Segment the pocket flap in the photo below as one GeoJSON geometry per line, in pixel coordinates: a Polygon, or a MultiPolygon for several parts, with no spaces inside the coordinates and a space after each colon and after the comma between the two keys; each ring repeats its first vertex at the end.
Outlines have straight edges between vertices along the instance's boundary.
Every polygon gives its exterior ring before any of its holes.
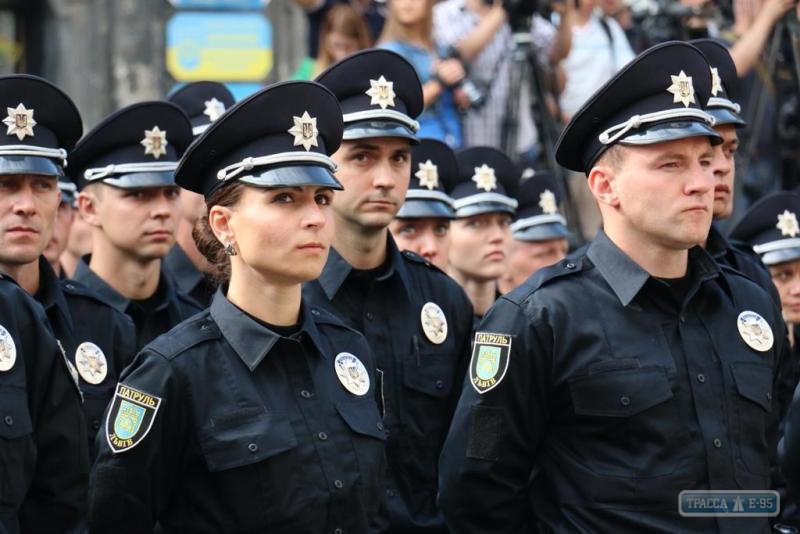
{"type": "Polygon", "coordinates": [[[419,358],[420,365],[416,365],[415,362],[409,362],[403,369],[405,386],[433,397],[440,398],[447,397],[451,392],[453,383],[452,370],[445,362],[437,361],[443,358],[443,355],[429,354],[421,354],[419,358]]]}
{"type": "Polygon", "coordinates": [[[654,367],[617,371],[613,371],[580,377],[570,382],[569,386],[575,413],[581,415],[617,417],[627,417],[637,414],[672,398],[673,394],[665,369],[654,367]]]}
{"type": "Polygon", "coordinates": [[[377,408],[371,399],[366,399],[357,401],[341,401],[336,403],[336,407],[338,411],[347,424],[354,432],[386,441],[386,434],[383,423],[378,414],[377,408]]]}
{"type": "Polygon", "coordinates": [[[33,430],[27,403],[27,397],[24,389],[16,387],[5,387],[0,389],[0,438],[9,439],[13,439],[22,437],[31,434],[33,430]]]}
{"type": "Polygon", "coordinates": [[[740,395],[762,407],[766,412],[771,412],[772,408],[772,391],[773,373],[770,366],[757,363],[732,363],[732,371],[737,389],[740,395]]]}

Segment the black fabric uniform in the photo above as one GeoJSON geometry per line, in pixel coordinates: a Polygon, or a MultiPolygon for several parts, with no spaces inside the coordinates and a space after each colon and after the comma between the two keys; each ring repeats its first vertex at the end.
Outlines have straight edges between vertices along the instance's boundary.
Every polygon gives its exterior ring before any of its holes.
{"type": "MultiPolygon", "coordinates": [[[[86,433],[80,406],[79,393],[56,341],[47,326],[47,320],[40,306],[9,278],[0,273],[0,323],[10,335],[16,350],[16,361],[9,370],[0,372],[0,532],[17,533],[63,533],[77,522],[84,505],[89,468],[86,433]]],[[[4,342],[2,349],[9,349],[4,342]]]]}
{"type": "Polygon", "coordinates": [[[39,258],[40,285],[35,298],[43,307],[56,337],[61,343],[68,358],[79,372],[79,384],[84,397],[83,410],[87,429],[90,459],[96,457],[95,437],[100,427],[103,414],[114,393],[114,388],[121,372],[132,360],[135,355],[135,328],[130,318],[99,299],[95,294],[74,280],[59,280],[49,263],[43,256],[39,258]],[[104,371],[105,377],[98,385],[87,382],[81,372],[81,362],[76,361],[78,348],[83,342],[91,342],[101,350],[105,357],[104,371]]]}
{"type": "Polygon", "coordinates": [[[689,251],[689,275],[678,289],[648,275],[601,232],[584,255],[544,270],[498,301],[480,325],[480,332],[508,335],[511,344],[507,372],[494,388],[479,394],[467,379],[440,462],[440,500],[450,525],[455,532],[531,532],[535,513],[544,532],[769,532],[768,518],[680,517],[677,497],[682,490],[723,489],[768,489],[777,425],[774,395],[777,363],[786,347],[784,324],[769,296],[746,277],[717,263],[699,246],[689,251]],[[747,345],[737,330],[737,316],[744,311],[756,312],[772,326],[773,346],[761,353],[747,345]],[[535,488],[528,480],[538,470],[535,488]]]}
{"type": "Polygon", "coordinates": [[[368,370],[374,369],[371,353],[363,337],[326,312],[306,305],[301,312],[301,322],[296,333],[284,338],[235,307],[219,292],[208,310],[187,321],[149,345],[123,374],[120,383],[161,399],[151,430],[133,447],[113,454],[104,434],[99,437],[99,452],[90,487],[90,531],[99,533],[152,532],[165,532],[358,533],[367,532],[367,521],[375,515],[382,496],[373,490],[383,483],[385,431],[375,401],[376,376],[370,376],[370,389],[360,396],[351,393],[340,383],[334,368],[335,357],[344,351],[357,356],[368,370]]]}
{"type": "Polygon", "coordinates": [[[166,332],[179,323],[202,310],[199,304],[177,291],[173,283],[162,267],[159,277],[159,284],[155,294],[146,301],[149,306],[143,307],[140,302],[124,297],[109,285],[88,267],[89,257],[85,261],[79,262],[76,269],[74,279],[88,288],[117,310],[128,315],[134,323],[136,332],[136,350],[139,350],[156,337],[166,332]]]}
{"type": "Polygon", "coordinates": [[[389,469],[386,491],[387,505],[393,532],[445,532],[443,517],[435,505],[437,486],[437,460],[459,392],[467,358],[472,320],[472,307],[462,289],[450,278],[412,251],[399,252],[392,238],[388,235],[387,264],[377,271],[357,271],[333,249],[320,279],[303,285],[304,298],[315,305],[329,309],[365,335],[375,355],[382,386],[381,393],[384,418],[389,434],[387,449],[389,469]],[[429,341],[421,325],[421,309],[426,302],[436,303],[443,311],[447,321],[448,334],[445,341],[438,345],[429,341]]]}
{"type": "Polygon", "coordinates": [[[214,293],[214,286],[209,280],[192,262],[180,246],[176,244],[164,258],[163,263],[164,269],[172,279],[174,285],[179,292],[189,297],[199,304],[203,309],[207,308],[214,293]]]}

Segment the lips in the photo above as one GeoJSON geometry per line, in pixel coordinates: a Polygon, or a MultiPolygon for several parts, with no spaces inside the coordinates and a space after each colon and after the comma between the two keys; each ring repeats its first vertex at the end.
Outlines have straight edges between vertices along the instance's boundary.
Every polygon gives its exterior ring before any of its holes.
{"type": "Polygon", "coordinates": [[[324,250],[325,248],[321,243],[315,242],[311,242],[299,246],[298,248],[304,250],[324,250]]]}
{"type": "Polygon", "coordinates": [[[6,234],[31,235],[35,235],[40,234],[38,230],[32,227],[20,225],[15,225],[17,226],[12,226],[6,229],[6,234]]]}

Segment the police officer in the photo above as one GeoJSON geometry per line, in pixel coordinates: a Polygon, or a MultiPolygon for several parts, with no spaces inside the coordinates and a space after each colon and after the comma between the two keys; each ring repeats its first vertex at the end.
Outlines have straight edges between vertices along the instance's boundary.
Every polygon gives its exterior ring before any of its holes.
{"type": "Polygon", "coordinates": [[[74,278],[94,291],[118,310],[130,316],[136,327],[136,350],[184,319],[201,310],[201,306],[177,290],[170,278],[164,274],[162,260],[173,245],[179,202],[179,189],[175,184],[173,175],[178,159],[192,140],[191,127],[185,114],[173,103],[152,101],[133,104],[110,115],[80,140],[70,157],[69,172],[80,188],[79,203],[81,214],[92,227],[93,254],[78,265],[74,278]]]}
{"type": "MultiPolygon", "coordinates": [[[[80,407],[80,395],[42,310],[12,278],[1,272],[9,267],[16,271],[21,262],[31,262],[35,265],[48,239],[58,201],[57,176],[62,175],[67,153],[81,135],[80,117],[72,101],[56,87],[41,78],[25,75],[0,77],[0,107],[8,114],[2,121],[6,127],[0,138],[0,532],[15,534],[21,532],[61,533],[76,525],[84,504],[88,470],[87,437],[80,407]]],[[[38,284],[38,276],[19,272],[23,284],[38,284]]]]}
{"type": "Polygon", "coordinates": [[[383,482],[385,433],[377,405],[377,384],[370,350],[363,336],[301,298],[301,283],[320,275],[334,234],[330,201],[341,185],[332,175],[335,165],[328,155],[339,147],[342,131],[341,111],[333,94],[312,81],[275,84],[240,102],[214,124],[186,152],[176,176],[178,185],[206,196],[209,212],[198,235],[198,246],[215,266],[229,269],[230,279],[214,297],[211,307],[148,345],[123,375],[109,411],[101,451],[92,476],[90,495],[90,531],[99,532],[161,532],[366,532],[377,511],[383,482]]]}
{"type": "MultiPolygon", "coordinates": [[[[27,238],[19,241],[18,245],[5,247],[0,255],[0,270],[9,274],[42,305],[49,322],[68,359],[76,368],[76,378],[84,395],[83,409],[85,414],[91,454],[94,452],[93,442],[100,425],[100,419],[111,396],[119,371],[131,361],[135,353],[134,326],[127,316],[115,310],[78,282],[60,279],[43,254],[53,232],[57,213],[60,209],[58,180],[64,177],[43,172],[60,172],[62,167],[54,165],[37,173],[32,169],[22,169],[17,173],[11,173],[14,156],[0,156],[9,160],[4,177],[16,187],[0,189],[0,197],[19,195],[26,190],[25,181],[29,181],[33,193],[26,213],[20,203],[19,217],[24,216],[29,222],[22,219],[16,223],[32,229],[27,238]]],[[[31,77],[7,77],[0,80],[0,91],[7,91],[20,99],[25,95],[36,95],[43,100],[31,103],[40,106],[50,106],[46,98],[56,95],[64,108],[62,117],[57,117],[65,131],[74,136],[60,139],[60,148],[67,150],[73,146],[81,131],[80,115],[68,97],[44,80],[31,77]]],[[[32,129],[47,127],[45,120],[40,120],[32,129]]]]}
{"type": "Polygon", "coordinates": [[[449,248],[449,232],[450,222],[454,215],[453,202],[448,193],[454,184],[457,173],[457,165],[453,151],[448,145],[438,140],[422,138],[412,149],[411,174],[410,184],[403,203],[389,228],[398,248],[414,252],[442,270],[446,271],[449,248]]]}
{"type": "Polygon", "coordinates": [[[77,199],[77,188],[75,184],[65,176],[60,176],[58,179],[58,187],[60,194],[60,201],[56,215],[52,235],[43,252],[43,254],[59,278],[67,278],[60,262],[60,257],[66,248],[71,227],[76,215],[77,199]]]}
{"type": "Polygon", "coordinates": [[[516,197],[518,203],[517,218],[510,226],[513,238],[506,271],[498,280],[498,287],[501,293],[507,293],[518,286],[534,273],[544,267],[554,264],[565,258],[569,248],[568,240],[569,232],[566,226],[566,220],[558,211],[561,196],[559,184],[552,172],[540,171],[520,183],[516,197]]]}
{"type": "Polygon", "coordinates": [[[464,289],[472,302],[476,324],[496,300],[498,293],[498,279],[506,271],[512,239],[509,227],[514,216],[518,203],[514,197],[520,173],[509,157],[500,150],[490,147],[471,147],[456,153],[460,178],[452,193],[457,216],[451,227],[451,243],[448,272],[464,289]]]}
{"type": "MultiPolygon", "coordinates": [[[[164,259],[165,270],[169,273],[178,289],[195,300],[205,308],[209,305],[216,286],[210,275],[213,268],[198,250],[192,235],[196,223],[205,213],[205,203],[202,195],[181,188],[180,195],[181,214],[175,235],[176,243],[164,259]]],[[[179,106],[190,119],[194,138],[198,137],[229,108],[234,104],[235,99],[225,85],[217,82],[201,81],[186,84],[169,95],[167,100],[179,106]]]]}
{"type": "Polygon", "coordinates": [[[401,56],[386,50],[366,50],[350,56],[322,73],[317,80],[334,92],[342,107],[344,123],[343,143],[332,157],[338,165],[337,177],[346,189],[333,198],[336,233],[333,250],[319,279],[304,285],[304,294],[311,302],[339,314],[349,325],[363,332],[376,356],[384,420],[389,432],[387,447],[388,481],[384,489],[390,518],[379,530],[389,532],[444,532],[443,518],[436,506],[436,464],[465,369],[471,323],[471,307],[465,294],[446,274],[413,252],[400,252],[387,229],[404,200],[411,173],[411,146],[415,141],[416,119],[422,109],[421,87],[414,68],[401,56]]]}
{"type": "Polygon", "coordinates": [[[646,50],[593,95],[565,129],[557,144],[556,159],[568,169],[587,172],[588,184],[602,211],[603,228],[584,254],[540,271],[509,295],[502,297],[485,317],[476,334],[467,380],[440,461],[440,503],[453,532],[528,532],[536,526],[556,532],[592,531],[603,532],[683,531],[768,532],[767,517],[681,517],[678,497],[682,490],[767,490],[775,429],[774,393],[777,361],[785,348],[785,329],[769,295],[740,273],[718,264],[697,244],[708,234],[713,206],[712,144],[719,139],[701,105],[708,101],[711,85],[709,67],[700,51],[686,43],[668,42],[646,50]]]}

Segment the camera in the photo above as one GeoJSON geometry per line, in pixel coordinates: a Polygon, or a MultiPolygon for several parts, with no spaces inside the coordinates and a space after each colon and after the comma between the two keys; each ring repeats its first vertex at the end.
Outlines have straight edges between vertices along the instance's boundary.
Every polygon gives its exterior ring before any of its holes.
{"type": "MultiPolygon", "coordinates": [[[[509,23],[513,32],[525,31],[530,25],[530,19],[537,10],[537,4],[536,0],[503,0],[502,5],[508,16],[509,23]]],[[[495,0],[484,0],[485,4],[492,5],[495,0]]]]}
{"type": "Polygon", "coordinates": [[[459,60],[467,73],[464,78],[453,86],[453,88],[460,88],[466,95],[469,101],[469,107],[474,108],[479,108],[485,103],[486,95],[488,88],[487,86],[470,78],[467,66],[462,59],[460,54],[454,46],[449,46],[443,59],[455,59],[459,60]]]}

